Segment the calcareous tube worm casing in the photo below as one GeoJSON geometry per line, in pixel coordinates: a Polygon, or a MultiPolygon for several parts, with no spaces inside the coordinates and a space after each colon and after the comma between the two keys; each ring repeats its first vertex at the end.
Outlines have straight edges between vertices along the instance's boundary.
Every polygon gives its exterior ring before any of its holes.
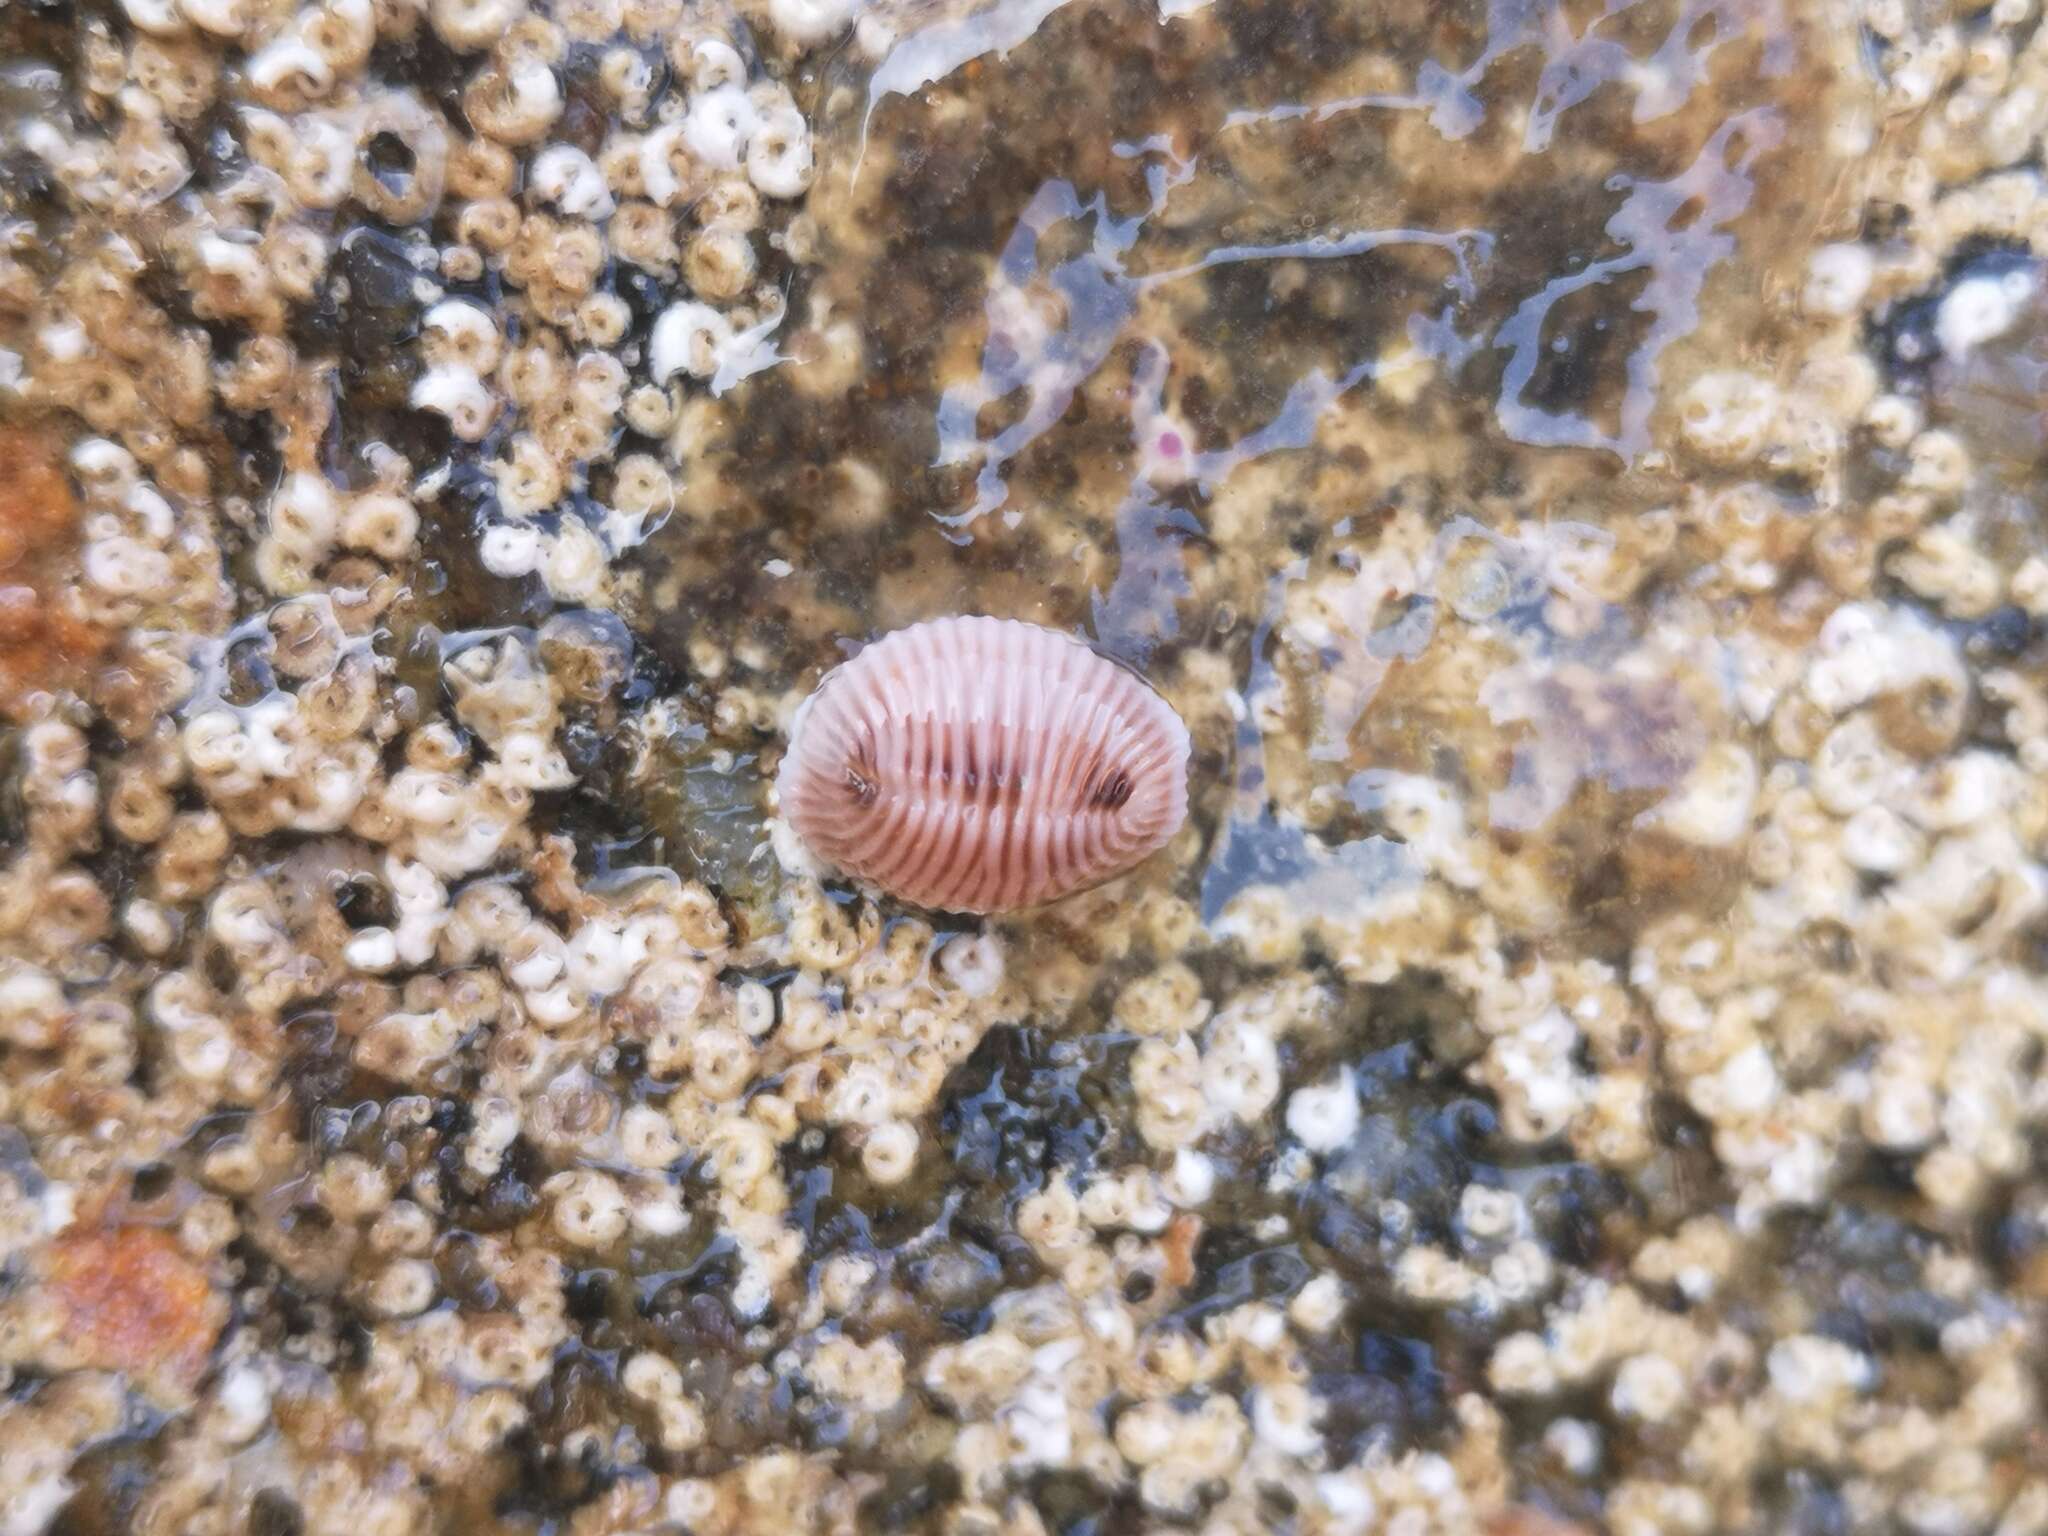
{"type": "Polygon", "coordinates": [[[1035,906],[1086,888],[1128,869],[1163,845],[1179,829],[1187,812],[1188,732],[1173,708],[1141,677],[1068,635],[1024,622],[983,617],[955,617],[921,623],[887,635],[826,675],[797,713],[777,784],[782,814],[812,854],[908,903],[939,910],[984,914],[1035,906]]]}

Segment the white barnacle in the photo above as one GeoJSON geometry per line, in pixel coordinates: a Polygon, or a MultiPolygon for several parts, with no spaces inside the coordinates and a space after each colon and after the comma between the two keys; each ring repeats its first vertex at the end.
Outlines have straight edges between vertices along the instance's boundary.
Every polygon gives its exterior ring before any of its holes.
{"type": "Polygon", "coordinates": [[[1331,1152],[1349,1142],[1356,1131],[1360,1120],[1360,1107],[1356,1088],[1349,1069],[1340,1067],[1331,1081],[1295,1091],[1289,1098],[1285,1117],[1288,1131],[1314,1152],[1331,1152]]]}
{"type": "Polygon", "coordinates": [[[768,15],[773,28],[801,48],[836,37],[850,26],[858,0],[769,0],[768,15]]]}
{"type": "Polygon", "coordinates": [[[186,22],[173,0],[122,0],[122,11],[137,30],[157,36],[173,36],[186,31],[186,22]]]}
{"type": "Polygon", "coordinates": [[[134,539],[118,535],[87,544],[83,556],[86,579],[91,586],[114,597],[144,597],[168,587],[173,572],[166,556],[134,539]]]}
{"type": "Polygon", "coordinates": [[[538,59],[523,58],[511,70],[509,80],[510,105],[520,125],[532,124],[536,132],[555,120],[561,109],[561,89],[552,68],[538,59]]]}
{"type": "Polygon", "coordinates": [[[677,201],[684,188],[684,179],[678,172],[675,158],[679,150],[688,151],[683,139],[685,123],[678,121],[656,129],[639,142],[637,158],[642,189],[648,199],[659,207],[670,207],[677,201]]]}
{"type": "Polygon", "coordinates": [[[296,119],[295,142],[286,174],[289,187],[298,201],[309,208],[332,209],[347,197],[354,178],[358,136],[352,126],[329,115],[302,114],[296,119]]]}
{"type": "Polygon", "coordinates": [[[177,0],[178,9],[191,24],[218,37],[231,38],[239,36],[249,19],[245,0],[177,0]]]}
{"type": "Polygon", "coordinates": [[[216,234],[206,234],[194,244],[194,253],[200,264],[208,273],[226,277],[250,292],[259,292],[269,285],[267,272],[254,246],[222,237],[216,234]]]}
{"type": "Polygon", "coordinates": [[[389,928],[371,927],[356,931],[344,945],[343,958],[352,969],[363,973],[380,974],[395,967],[399,958],[397,940],[389,928]]]}
{"type": "Polygon", "coordinates": [[[784,199],[799,197],[809,186],[815,169],[810,129],[802,114],[793,104],[774,108],[762,114],[746,147],[746,170],[751,184],[765,196],[784,199]]]}
{"type": "Polygon", "coordinates": [[[430,367],[460,368],[481,376],[496,369],[502,354],[502,337],[490,311],[466,299],[446,299],[428,308],[422,317],[423,352],[430,367]]]}
{"type": "Polygon", "coordinates": [[[1974,276],[1957,283],[1942,300],[1937,313],[1934,331],[1945,355],[1958,359],[1982,344],[2003,335],[2015,325],[2038,288],[2038,277],[2031,269],[2021,268],[2000,274],[1974,276]]]}
{"type": "Polygon", "coordinates": [[[862,1150],[862,1169],[876,1184],[886,1186],[901,1182],[914,1168],[919,1139],[916,1129],[904,1121],[896,1120],[876,1127],[867,1137],[862,1150]]]}
{"type": "Polygon", "coordinates": [[[1287,1456],[1305,1457],[1322,1448],[1322,1436],[1315,1426],[1323,1405],[1297,1382],[1281,1382],[1255,1389],[1251,1397],[1253,1429],[1260,1441],[1287,1456]]]}
{"type": "Polygon", "coordinates": [[[704,163],[719,169],[739,169],[749,140],[758,123],[758,113],[745,90],[735,84],[700,92],[692,98],[682,124],[683,139],[695,156],[704,163]]]}
{"type": "Polygon", "coordinates": [[[570,216],[595,220],[607,219],[614,210],[614,202],[603,177],[589,155],[573,145],[557,144],[545,149],[533,162],[529,184],[536,194],[570,216]]]}
{"type": "Polygon", "coordinates": [[[702,93],[723,87],[743,84],[746,79],[746,67],[738,51],[730,43],[718,38],[698,38],[690,44],[689,86],[692,91],[702,93]]]}
{"type": "Polygon", "coordinates": [[[671,306],[656,319],[649,342],[650,374],[657,383],[664,382],[678,372],[687,372],[697,378],[708,378],[717,368],[721,350],[732,336],[731,325],[720,312],[703,303],[687,302],[671,306]]]}
{"type": "Polygon", "coordinates": [[[409,402],[415,408],[434,412],[447,418],[456,436],[466,441],[479,441],[488,431],[497,414],[498,402],[476,373],[465,369],[442,368],[428,370],[413,386],[409,402]]]}
{"type": "MultiPolygon", "coordinates": [[[[508,734],[498,748],[498,760],[504,773],[514,782],[533,790],[550,790],[566,788],[575,782],[575,775],[563,753],[545,735],[530,731],[516,731],[508,734]]],[[[588,989],[607,992],[617,990],[617,983],[600,988],[592,987],[588,989]]]]}
{"type": "Polygon", "coordinates": [[[346,547],[367,552],[387,561],[403,560],[412,552],[417,538],[419,523],[417,509],[403,497],[389,493],[372,493],[357,497],[343,515],[340,532],[341,540],[346,547]]]}
{"type": "Polygon", "coordinates": [[[239,1446],[252,1440],[270,1423],[271,1391],[260,1369],[254,1364],[245,1363],[232,1368],[221,1380],[215,1395],[214,1431],[224,1444],[239,1446]]]}
{"type": "Polygon", "coordinates": [[[522,0],[430,0],[427,10],[434,31],[452,47],[464,50],[482,49],[504,35],[527,9],[522,0]]]}
{"type": "Polygon", "coordinates": [[[1213,1163],[1207,1156],[1190,1148],[1183,1147],[1177,1150],[1163,1181],[1162,1192],[1169,1201],[1184,1208],[1196,1208],[1206,1203],[1214,1191],[1216,1175],[1213,1163]]]}
{"type": "Polygon", "coordinates": [[[959,936],[948,941],[939,951],[938,963],[941,973],[966,996],[973,998],[988,997],[1000,987],[1004,974],[1004,956],[1000,939],[985,933],[972,936],[959,936]]]}
{"type": "Polygon", "coordinates": [[[148,485],[137,483],[129,488],[122,500],[123,507],[141,526],[148,539],[160,546],[168,544],[175,529],[176,519],[171,506],[159,491],[148,485]]]}
{"type": "Polygon", "coordinates": [[[1663,803],[1643,816],[1644,825],[1655,825],[1679,840],[1702,847],[1724,847],[1734,842],[1748,831],[1761,779],[1754,758],[1740,744],[1718,743],[1708,749],[1673,793],[1663,803]]]}
{"type": "Polygon", "coordinates": [[[333,489],[322,476],[301,470],[286,476],[273,498],[269,510],[270,536],[284,547],[315,562],[330,550],[340,525],[333,489]]]}
{"type": "MultiPolygon", "coordinates": [[[[82,360],[91,349],[91,341],[83,326],[73,319],[66,318],[46,325],[37,332],[35,341],[49,361],[60,366],[82,360]]],[[[52,124],[36,122],[23,132],[24,143],[33,150],[36,146],[29,142],[31,134],[36,129],[46,130],[51,136],[58,133],[52,124]]]]}
{"type": "Polygon", "coordinates": [[[104,438],[90,438],[82,441],[71,451],[70,459],[71,467],[84,483],[89,493],[113,496],[120,490],[135,483],[138,467],[134,458],[127,450],[104,438]]]}
{"type": "Polygon", "coordinates": [[[485,532],[480,543],[480,558],[486,569],[499,577],[514,578],[531,574],[539,567],[542,554],[541,531],[530,524],[498,523],[485,532]]]}
{"type": "Polygon", "coordinates": [[[1856,243],[1836,243],[1821,247],[1810,257],[1801,302],[1808,313],[1830,317],[1848,317],[1857,312],[1869,290],[1875,273],[1875,258],[1869,247],[1856,243]]]}
{"type": "Polygon", "coordinates": [[[600,590],[607,566],[607,554],[595,533],[580,520],[566,519],[556,535],[545,543],[539,570],[550,595],[564,602],[581,602],[595,597],[600,590]]]}
{"type": "Polygon", "coordinates": [[[556,1233],[576,1247],[603,1248],[625,1234],[629,1213],[625,1198],[616,1181],[598,1170],[580,1169],[550,1179],[547,1189],[554,1197],[553,1220],[556,1233]]]}
{"type": "Polygon", "coordinates": [[[256,52],[247,65],[247,78],[258,91],[268,95],[292,87],[308,96],[323,96],[334,84],[333,69],[324,55],[295,32],[288,32],[256,52]]]}

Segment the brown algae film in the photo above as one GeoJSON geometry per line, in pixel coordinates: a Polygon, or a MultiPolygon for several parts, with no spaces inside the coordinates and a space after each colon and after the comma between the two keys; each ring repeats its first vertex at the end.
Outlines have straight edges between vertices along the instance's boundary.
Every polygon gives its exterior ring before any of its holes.
{"type": "Polygon", "coordinates": [[[1163,846],[1186,819],[1189,733],[1171,707],[1144,680],[1068,635],[1015,620],[958,616],[895,631],[829,673],[799,710],[777,784],[783,812],[809,851],[915,905],[967,914],[1012,911],[1051,902],[1120,874],[1163,846]]]}

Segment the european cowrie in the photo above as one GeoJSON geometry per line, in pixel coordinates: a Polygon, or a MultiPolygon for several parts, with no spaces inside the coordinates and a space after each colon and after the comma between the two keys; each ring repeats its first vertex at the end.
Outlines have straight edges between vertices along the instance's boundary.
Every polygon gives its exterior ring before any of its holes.
{"type": "Polygon", "coordinates": [[[983,617],[954,617],[921,623],[890,634],[828,673],[797,713],[777,782],[782,813],[810,853],[904,901],[936,910],[975,913],[1015,910],[1052,901],[1127,871],[1170,839],[1186,817],[1189,734],[1172,707],[1141,677],[1068,635],[1024,622],[983,617]]]}

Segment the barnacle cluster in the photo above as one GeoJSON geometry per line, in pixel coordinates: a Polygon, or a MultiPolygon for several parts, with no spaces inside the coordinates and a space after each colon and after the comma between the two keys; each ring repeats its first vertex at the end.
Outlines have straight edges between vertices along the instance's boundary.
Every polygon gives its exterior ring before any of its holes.
{"type": "Polygon", "coordinates": [[[2042,445],[2048,353],[2048,32],[2034,0],[1684,0],[1470,8],[1243,0],[130,0],[0,6],[0,1535],[260,1536],[1247,1533],[1362,1536],[2048,1531],[2038,1372],[2048,1319],[2048,575],[2042,445]],[[796,707],[847,641],[957,611],[1071,630],[1156,682],[1193,737],[1189,823],[1134,872],[1044,910],[987,922],[922,913],[807,867],[770,793],[796,707]]]}

